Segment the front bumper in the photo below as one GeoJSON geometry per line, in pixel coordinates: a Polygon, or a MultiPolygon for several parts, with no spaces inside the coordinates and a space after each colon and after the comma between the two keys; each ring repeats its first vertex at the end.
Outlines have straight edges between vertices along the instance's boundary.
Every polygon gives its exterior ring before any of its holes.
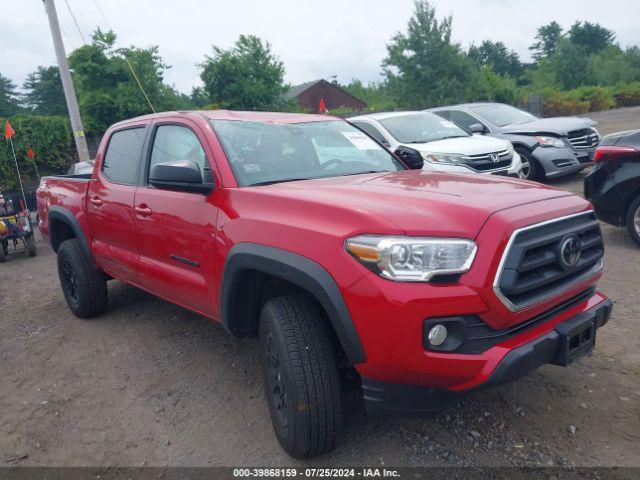
{"type": "Polygon", "coordinates": [[[554,178],[572,174],[580,171],[592,165],[593,153],[595,149],[577,151],[569,147],[559,148],[552,148],[536,147],[532,152],[533,157],[537,160],[543,169],[547,178],[554,178]]]}
{"type": "Polygon", "coordinates": [[[482,384],[470,389],[458,391],[429,387],[401,384],[375,380],[366,377],[362,377],[362,390],[368,414],[382,416],[411,417],[428,416],[456,403],[472,391],[513,381],[524,376],[541,366],[549,363],[564,366],[591,350],[595,342],[595,331],[607,323],[612,311],[612,302],[605,299],[596,305],[555,324],[552,329],[530,341],[508,351],[482,384]]]}

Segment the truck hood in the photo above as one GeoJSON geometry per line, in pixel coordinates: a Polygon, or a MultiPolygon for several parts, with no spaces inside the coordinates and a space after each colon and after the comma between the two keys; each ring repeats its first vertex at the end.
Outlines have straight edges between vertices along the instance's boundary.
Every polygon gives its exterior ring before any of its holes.
{"type": "Polygon", "coordinates": [[[400,230],[409,235],[436,235],[469,238],[475,238],[489,216],[499,211],[530,203],[543,201],[573,194],[536,183],[502,177],[474,174],[456,174],[417,170],[347,176],[291,182],[253,188],[264,194],[277,196],[278,203],[285,199],[309,204],[302,209],[309,215],[338,216],[340,211],[349,210],[353,224],[348,225],[349,233],[356,231],[385,234],[390,230],[400,230]]]}
{"type": "Polygon", "coordinates": [[[577,130],[595,126],[597,123],[592,120],[587,118],[567,117],[555,117],[553,118],[542,118],[527,122],[513,124],[502,127],[502,132],[507,133],[520,133],[525,134],[548,133],[553,133],[566,136],[569,131],[577,130]]]}
{"type": "Polygon", "coordinates": [[[420,144],[409,144],[408,146],[423,153],[440,153],[453,154],[476,155],[497,152],[511,147],[508,141],[492,137],[477,135],[470,135],[472,136],[439,140],[420,144]]]}

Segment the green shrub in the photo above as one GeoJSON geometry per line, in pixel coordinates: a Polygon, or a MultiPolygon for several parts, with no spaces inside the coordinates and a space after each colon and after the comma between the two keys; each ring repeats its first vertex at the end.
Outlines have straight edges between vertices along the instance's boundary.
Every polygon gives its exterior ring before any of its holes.
{"type": "MultiPolygon", "coordinates": [[[[27,152],[30,146],[35,152],[38,171],[42,177],[43,175],[63,173],[71,163],[77,161],[71,127],[67,118],[60,116],[48,116],[25,114],[21,114],[6,119],[0,117],[0,125],[4,128],[5,120],[9,120],[16,133],[13,141],[23,183],[38,181],[32,159],[28,159],[27,152]]],[[[10,144],[2,139],[0,143],[0,190],[8,191],[17,190],[18,186],[17,175],[10,144]]]]}
{"type": "Polygon", "coordinates": [[[616,103],[611,89],[606,87],[592,86],[583,86],[567,92],[569,96],[574,98],[580,102],[584,101],[589,102],[588,111],[600,111],[610,109],[616,107],[616,103]]]}
{"type": "Polygon", "coordinates": [[[618,107],[635,106],[640,104],[640,82],[634,82],[618,88],[614,90],[613,96],[618,107]]]}
{"type": "Polygon", "coordinates": [[[548,117],[557,116],[568,116],[584,114],[589,111],[590,103],[587,101],[577,99],[571,96],[566,92],[558,92],[545,98],[543,102],[543,107],[544,115],[548,117]]]}

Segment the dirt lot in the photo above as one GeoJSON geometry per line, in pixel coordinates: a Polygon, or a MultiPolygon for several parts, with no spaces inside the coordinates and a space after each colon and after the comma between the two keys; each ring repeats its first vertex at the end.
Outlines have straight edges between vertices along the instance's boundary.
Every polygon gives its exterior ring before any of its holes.
{"type": "MultiPolygon", "coordinates": [[[[115,281],[109,285],[110,307],[107,314],[89,321],[78,320],[69,313],[59,287],[53,251],[42,242],[35,260],[17,254],[0,267],[0,465],[130,466],[147,465],[306,465],[283,454],[272,433],[260,381],[256,340],[233,340],[219,325],[115,281]]],[[[474,395],[457,407],[429,420],[377,420],[366,417],[356,388],[346,391],[346,423],[342,444],[334,453],[308,463],[327,465],[521,465],[640,466],[640,321],[640,252],[622,230],[603,225],[607,249],[604,277],[599,286],[616,302],[612,320],[599,334],[596,352],[569,368],[546,366],[518,382],[474,395]]],[[[597,114],[603,133],[640,126],[640,108],[597,114]]],[[[583,174],[554,184],[581,193],[583,174]]]]}

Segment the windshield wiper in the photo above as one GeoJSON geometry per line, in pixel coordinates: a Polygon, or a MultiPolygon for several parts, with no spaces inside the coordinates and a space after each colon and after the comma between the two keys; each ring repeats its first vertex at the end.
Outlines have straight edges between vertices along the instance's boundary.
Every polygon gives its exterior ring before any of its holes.
{"type": "Polygon", "coordinates": [[[261,186],[270,185],[278,183],[283,183],[297,181],[309,180],[311,178],[287,178],[283,179],[273,180],[259,182],[251,184],[247,186],[261,186]]]}
{"type": "Polygon", "coordinates": [[[423,144],[441,140],[455,138],[463,138],[469,136],[467,135],[450,135],[452,136],[447,136],[436,138],[431,139],[417,140],[408,142],[404,142],[404,143],[411,144],[423,144]]]}

